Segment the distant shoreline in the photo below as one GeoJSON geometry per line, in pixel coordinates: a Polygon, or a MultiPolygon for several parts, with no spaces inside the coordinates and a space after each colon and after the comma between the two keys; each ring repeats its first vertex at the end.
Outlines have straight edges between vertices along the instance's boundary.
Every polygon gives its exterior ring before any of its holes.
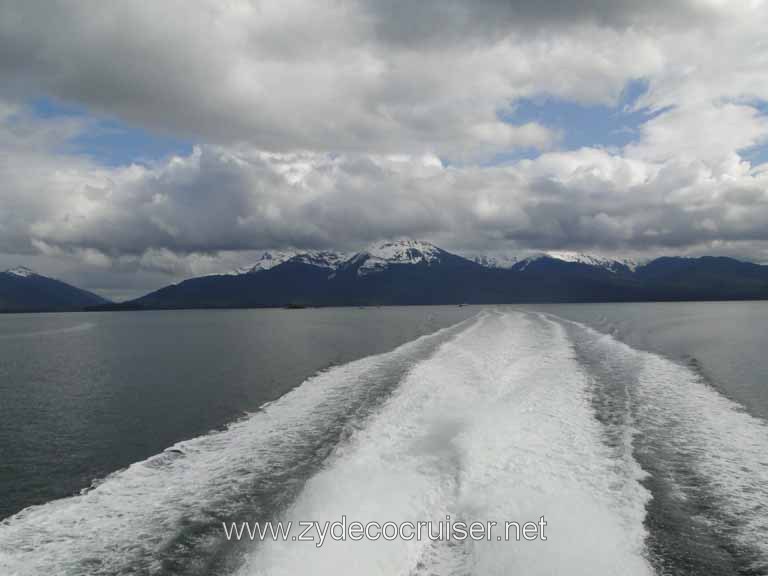
{"type": "Polygon", "coordinates": [[[768,302],[768,297],[760,298],[745,297],[743,298],[681,298],[594,300],[547,300],[535,301],[531,300],[517,301],[497,302],[429,303],[345,304],[328,304],[295,306],[285,305],[250,306],[205,306],[153,307],[129,305],[124,306],[118,303],[113,305],[75,309],[0,310],[0,315],[25,314],[42,314],[108,312],[132,312],[218,310],[295,310],[345,308],[386,308],[409,307],[423,307],[432,306],[436,307],[471,306],[475,307],[488,306],[555,304],[583,304],[587,305],[604,304],[661,303],[713,303],[736,302],[768,302]]]}

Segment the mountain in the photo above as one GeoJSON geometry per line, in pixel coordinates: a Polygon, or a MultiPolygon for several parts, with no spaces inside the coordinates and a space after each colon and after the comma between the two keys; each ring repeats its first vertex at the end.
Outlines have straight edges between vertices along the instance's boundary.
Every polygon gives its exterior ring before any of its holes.
{"type": "Polygon", "coordinates": [[[409,265],[433,266],[442,264],[454,256],[429,243],[415,240],[402,240],[394,242],[387,242],[371,246],[365,251],[357,255],[356,262],[360,263],[356,268],[358,276],[362,276],[384,272],[394,266],[409,265]]]}
{"type": "Polygon", "coordinates": [[[0,273],[0,311],[6,312],[25,311],[68,311],[81,310],[87,307],[108,304],[107,300],[97,295],[51,278],[37,274],[27,268],[17,267],[0,273]]]}
{"type": "Polygon", "coordinates": [[[327,303],[338,305],[445,304],[465,302],[473,295],[473,280],[484,278],[489,270],[474,262],[441,249],[427,242],[411,240],[401,240],[394,242],[386,242],[371,246],[342,263],[330,277],[327,303]]]}
{"type": "Polygon", "coordinates": [[[425,304],[625,301],[658,300],[754,299],[768,298],[768,267],[727,258],[661,258],[644,263],[570,252],[544,252],[523,257],[509,256],[463,257],[444,250],[430,243],[414,240],[396,240],[376,244],[350,256],[333,252],[295,251],[266,252],[256,263],[232,273],[195,278],[161,289],[119,306],[127,308],[170,308],[425,304]]]}
{"type": "Polygon", "coordinates": [[[467,273],[482,274],[484,267],[425,242],[404,240],[377,244],[351,256],[328,252],[265,253],[255,265],[234,273],[193,278],[162,289],[120,306],[134,308],[263,307],[267,306],[344,305],[422,303],[463,301],[471,293],[462,280],[467,273]]]}
{"type": "Polygon", "coordinates": [[[624,271],[625,269],[636,270],[638,263],[630,259],[617,260],[583,253],[560,251],[562,252],[548,251],[550,252],[541,252],[523,257],[516,255],[477,255],[469,258],[486,267],[492,268],[524,270],[531,263],[544,259],[550,259],[565,262],[583,264],[594,267],[607,269],[614,272],[624,271]]]}
{"type": "Polygon", "coordinates": [[[707,256],[699,258],[664,257],[654,260],[638,268],[636,272],[637,280],[648,288],[648,297],[655,300],[686,299],[700,299],[719,300],[767,298],[766,281],[768,274],[768,267],[725,257],[716,257],[707,256]]]}
{"type": "Polygon", "coordinates": [[[296,251],[281,250],[264,252],[260,258],[253,264],[233,271],[230,275],[237,275],[258,272],[271,269],[285,262],[293,261],[328,269],[334,269],[347,259],[349,255],[336,252],[311,250],[302,252],[296,251]]]}
{"type": "Polygon", "coordinates": [[[572,252],[547,252],[526,258],[520,262],[519,266],[525,268],[529,264],[538,260],[545,259],[549,259],[576,264],[580,264],[596,268],[601,268],[616,273],[636,270],[638,263],[630,259],[625,259],[617,260],[588,254],[572,252]]]}
{"type": "Polygon", "coordinates": [[[514,255],[508,255],[505,254],[501,255],[475,255],[467,257],[471,260],[487,268],[505,269],[509,269],[521,261],[521,257],[514,255]]]}

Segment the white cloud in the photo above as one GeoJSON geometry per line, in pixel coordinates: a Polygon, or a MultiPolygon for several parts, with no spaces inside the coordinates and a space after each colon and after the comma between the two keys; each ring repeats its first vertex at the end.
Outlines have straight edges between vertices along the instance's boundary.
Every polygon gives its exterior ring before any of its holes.
{"type": "Polygon", "coordinates": [[[641,140],[636,144],[629,146],[627,152],[629,156],[650,160],[669,160],[675,158],[688,161],[699,161],[716,170],[724,163],[729,164],[734,161],[736,152],[765,142],[768,137],[768,117],[761,115],[754,107],[729,103],[678,107],[670,110],[646,122],[641,129],[641,140]]]}
{"type": "Polygon", "coordinates": [[[77,157],[6,146],[7,162],[0,166],[5,204],[20,208],[0,221],[4,244],[22,251],[67,251],[96,266],[128,257],[141,266],[177,271],[190,264],[185,255],[246,251],[281,246],[353,248],[379,238],[404,235],[428,237],[457,248],[487,244],[541,248],[567,247],[632,249],[692,246],[717,240],[768,240],[763,223],[768,215],[768,172],[753,168],[730,151],[731,162],[708,163],[704,154],[643,156],[640,145],[628,148],[628,155],[590,148],[546,154],[508,166],[444,166],[433,156],[265,152],[246,146],[235,147],[201,146],[185,157],[175,157],[154,167],[103,168],[77,157]],[[35,170],[17,170],[18,165],[35,166],[35,170]]]}

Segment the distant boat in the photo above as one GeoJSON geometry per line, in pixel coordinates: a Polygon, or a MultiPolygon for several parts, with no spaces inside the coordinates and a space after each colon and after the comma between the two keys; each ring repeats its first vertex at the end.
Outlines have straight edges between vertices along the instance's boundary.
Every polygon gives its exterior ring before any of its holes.
{"type": "Polygon", "coordinates": [[[291,303],[283,307],[286,309],[303,309],[307,308],[307,306],[303,304],[293,303],[291,303]]]}

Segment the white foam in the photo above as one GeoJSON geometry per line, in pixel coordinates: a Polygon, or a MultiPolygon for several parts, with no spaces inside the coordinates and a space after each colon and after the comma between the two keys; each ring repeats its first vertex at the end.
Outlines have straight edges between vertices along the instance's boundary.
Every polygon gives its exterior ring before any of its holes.
{"type": "Polygon", "coordinates": [[[182,524],[211,523],[219,517],[235,516],[237,506],[260,479],[303,463],[329,425],[357,410],[385,375],[406,367],[453,329],[445,329],[403,345],[389,353],[369,357],[323,372],[259,411],[231,425],[228,429],[177,444],[174,449],[133,465],[108,477],[83,494],[28,508],[0,523],[0,574],[17,576],[47,574],[65,575],[134,573],[149,574],[160,571],[160,554],[178,533],[182,524]]]}
{"type": "MultiPolygon", "coordinates": [[[[747,413],[739,404],[722,395],[693,370],[660,355],[634,349],[610,335],[600,333],[580,323],[566,321],[585,331],[611,365],[634,377],[630,384],[637,425],[649,441],[663,445],[664,466],[674,467],[678,462],[690,466],[706,483],[705,487],[717,508],[716,515],[727,518],[728,524],[717,528],[757,555],[754,559],[756,572],[768,568],[768,423],[747,413]]],[[[674,486],[669,487],[679,499],[685,499],[687,486],[674,486]]]]}
{"type": "Polygon", "coordinates": [[[638,484],[639,470],[635,461],[617,462],[601,439],[600,424],[594,419],[587,394],[587,378],[578,365],[561,325],[517,313],[490,315],[445,345],[431,358],[414,367],[390,400],[345,444],[340,446],[326,468],[309,480],[301,494],[283,516],[283,520],[335,521],[346,515],[350,521],[442,521],[446,515],[466,521],[534,521],[545,515],[547,542],[503,542],[329,541],[318,549],[312,542],[263,542],[256,546],[240,574],[292,575],[297,574],[371,575],[382,574],[557,574],[624,575],[652,573],[644,557],[644,507],[649,494],[638,484]]]}

